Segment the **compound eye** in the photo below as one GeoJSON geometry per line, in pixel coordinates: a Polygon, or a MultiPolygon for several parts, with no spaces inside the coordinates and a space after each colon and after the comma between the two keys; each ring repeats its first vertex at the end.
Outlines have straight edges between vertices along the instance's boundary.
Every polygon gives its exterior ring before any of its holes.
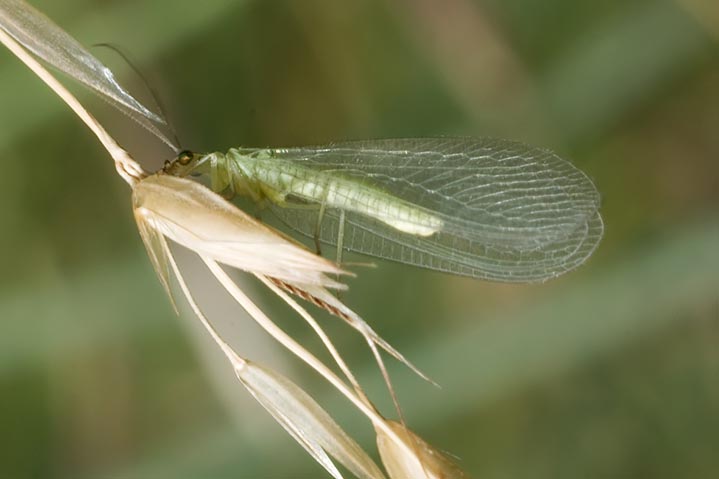
{"type": "Polygon", "coordinates": [[[192,160],[194,156],[194,155],[190,150],[185,150],[178,154],[177,160],[181,165],[185,166],[189,164],[192,160]]]}

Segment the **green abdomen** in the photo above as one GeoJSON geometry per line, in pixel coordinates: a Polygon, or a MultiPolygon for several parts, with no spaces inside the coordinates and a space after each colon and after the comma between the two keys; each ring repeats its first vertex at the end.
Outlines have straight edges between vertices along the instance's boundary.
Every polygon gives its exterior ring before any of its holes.
{"type": "Polygon", "coordinates": [[[237,155],[227,155],[236,161],[244,163],[240,169],[244,170],[250,182],[256,182],[256,186],[268,200],[280,206],[290,206],[294,203],[313,204],[359,213],[376,219],[400,231],[420,236],[428,236],[438,231],[442,225],[441,219],[379,188],[351,178],[344,177],[340,173],[319,170],[293,162],[271,158],[255,158],[237,155]]]}

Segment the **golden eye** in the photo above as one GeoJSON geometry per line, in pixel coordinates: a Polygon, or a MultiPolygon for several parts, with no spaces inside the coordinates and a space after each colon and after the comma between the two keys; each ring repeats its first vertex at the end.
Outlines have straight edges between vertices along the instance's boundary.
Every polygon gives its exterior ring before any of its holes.
{"type": "Polygon", "coordinates": [[[188,150],[184,150],[178,155],[177,160],[181,165],[185,166],[189,164],[192,160],[194,156],[192,152],[188,150]]]}

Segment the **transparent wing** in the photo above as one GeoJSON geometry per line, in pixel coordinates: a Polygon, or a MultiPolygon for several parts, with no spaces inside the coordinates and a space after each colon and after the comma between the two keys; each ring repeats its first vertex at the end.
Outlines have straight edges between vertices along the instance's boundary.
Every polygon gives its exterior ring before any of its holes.
{"type": "MultiPolygon", "coordinates": [[[[484,279],[512,282],[542,281],[566,272],[583,263],[596,247],[603,233],[603,224],[598,212],[599,195],[591,180],[582,172],[550,151],[507,140],[489,139],[437,138],[429,139],[372,140],[342,143],[325,146],[269,150],[271,157],[295,162],[310,169],[356,180],[360,184],[373,186],[407,202],[440,219],[442,225],[438,232],[426,237],[404,233],[362,213],[345,211],[343,244],[345,249],[421,267],[484,279]]],[[[273,211],[293,229],[312,237],[317,229],[317,209],[303,207],[283,208],[273,206],[273,211]]],[[[341,211],[327,207],[320,231],[320,241],[336,245],[341,211]]]]}
{"type": "Polygon", "coordinates": [[[165,121],[138,101],[117,82],[112,72],[74,39],[43,14],[22,0],[1,0],[0,5],[0,26],[26,48],[39,58],[77,80],[96,92],[168,144],[173,145],[157,128],[152,122],[163,125],[165,121]]]}

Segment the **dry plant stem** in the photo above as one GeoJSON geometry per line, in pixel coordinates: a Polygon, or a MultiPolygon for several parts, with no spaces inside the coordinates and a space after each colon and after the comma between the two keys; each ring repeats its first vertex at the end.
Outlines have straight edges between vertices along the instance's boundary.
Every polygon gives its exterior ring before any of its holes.
{"type": "Polygon", "coordinates": [[[186,283],[176,262],[173,255],[169,254],[168,258],[179,285],[189,304],[194,313],[200,321],[211,337],[221,349],[232,363],[240,359],[231,348],[219,335],[199,307],[196,302],[186,283]]]}
{"type": "MultiPolygon", "coordinates": [[[[265,277],[260,275],[256,275],[262,282],[289,305],[308,322],[321,339],[338,365],[350,382],[357,393],[368,405],[372,405],[359,385],[356,379],[352,374],[324,332],[311,315],[280,288],[265,277]]],[[[404,415],[400,405],[387,370],[383,360],[375,342],[365,334],[363,335],[378,365],[402,425],[406,425],[404,415]]]]}
{"type": "Polygon", "coordinates": [[[58,80],[41,64],[36,60],[4,30],[0,29],[0,41],[58,95],[93,132],[114,160],[117,171],[124,180],[132,186],[148,174],[133,160],[125,150],[121,148],[100,124],[58,80]]]}
{"type": "Polygon", "coordinates": [[[412,448],[407,444],[389,427],[384,418],[377,413],[372,407],[366,404],[350,390],[344,382],[323,363],[289,336],[269,319],[239,288],[215,260],[205,256],[200,256],[215,277],[249,315],[275,339],[294,354],[305,362],[321,375],[371,420],[374,426],[379,428],[408,453],[414,455],[412,448]]]}
{"type": "Polygon", "coordinates": [[[371,406],[371,403],[364,392],[356,379],[329,338],[313,317],[301,306],[285,292],[265,276],[257,274],[255,276],[272,291],[283,300],[301,316],[306,321],[319,337],[339,367],[345,375],[357,394],[367,405],[371,406]]]}
{"type": "Polygon", "coordinates": [[[402,425],[406,426],[404,415],[395,391],[392,385],[390,377],[380,353],[375,343],[368,337],[365,338],[372,353],[378,365],[391,397],[394,406],[402,425]]]}

